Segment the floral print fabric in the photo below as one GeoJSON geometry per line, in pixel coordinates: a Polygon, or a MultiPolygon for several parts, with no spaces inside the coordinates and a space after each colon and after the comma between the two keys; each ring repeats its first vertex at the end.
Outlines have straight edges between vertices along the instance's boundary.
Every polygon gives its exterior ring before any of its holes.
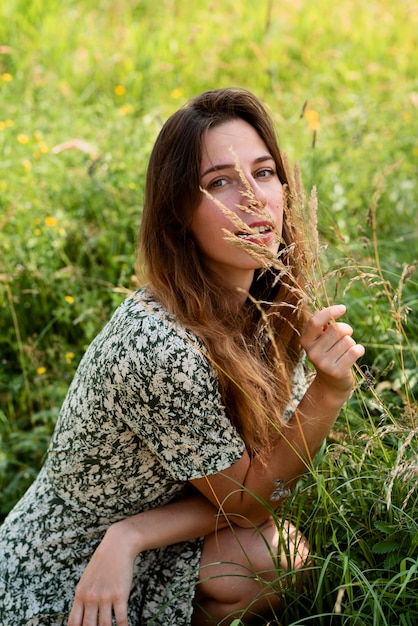
{"type": "MultiPolygon", "coordinates": [[[[134,514],[186,496],[189,489],[188,480],[222,471],[240,459],[246,446],[228,419],[219,393],[217,377],[199,340],[183,328],[144,290],[139,290],[119,307],[110,321],[89,347],[80,364],[62,407],[45,464],[32,486],[6,519],[0,530],[0,626],[65,626],[78,580],[109,525],[134,514]]],[[[129,603],[129,626],[189,626],[191,619],[194,587],[197,582],[202,540],[195,540],[139,554],[136,560],[133,585],[129,603]]],[[[299,372],[296,382],[294,400],[298,401],[304,390],[299,372]]],[[[288,408],[288,417],[294,408],[294,404],[288,408]]]]}
{"type": "MultiPolygon", "coordinates": [[[[67,623],[76,585],[93,552],[110,524],[138,512],[164,504],[186,495],[189,480],[218,472],[236,462],[243,454],[244,444],[227,417],[220,397],[216,374],[197,338],[177,325],[174,319],[142,289],[125,301],[88,349],[78,369],[63,405],[45,464],[32,486],[6,519],[0,530],[0,624],[4,626],[61,626],[67,623]]],[[[140,554],[136,562],[133,587],[129,604],[129,626],[189,625],[201,551],[201,540],[196,540],[140,554]]]]}

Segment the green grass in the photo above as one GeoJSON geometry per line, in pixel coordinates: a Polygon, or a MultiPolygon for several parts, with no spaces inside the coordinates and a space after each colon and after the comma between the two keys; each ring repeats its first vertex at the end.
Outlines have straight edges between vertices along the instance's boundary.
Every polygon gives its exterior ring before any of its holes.
{"type": "Polygon", "coordinates": [[[361,369],[368,379],[359,385],[313,469],[284,506],[284,512],[307,533],[314,556],[311,583],[303,601],[289,592],[282,623],[411,626],[418,621],[417,438],[418,341],[417,274],[412,265],[417,256],[418,74],[417,52],[418,10],[415,0],[326,1],[215,2],[112,0],[11,0],[0,4],[0,212],[0,513],[4,516],[38,473],[64,393],[84,350],[124,296],[122,290],[135,287],[133,276],[135,241],[141,215],[144,175],[149,152],[162,121],[189,97],[207,88],[240,84],[253,90],[270,106],[285,152],[300,162],[306,187],[318,186],[320,231],[325,244],[324,265],[328,299],[347,303],[347,318],[367,350],[361,369]],[[68,140],[84,141],[72,149],[56,149],[68,140]]]}

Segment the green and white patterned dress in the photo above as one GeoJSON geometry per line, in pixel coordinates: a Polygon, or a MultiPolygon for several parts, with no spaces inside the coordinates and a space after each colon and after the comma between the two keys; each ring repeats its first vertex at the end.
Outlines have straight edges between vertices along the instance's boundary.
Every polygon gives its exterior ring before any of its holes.
{"type": "MultiPolygon", "coordinates": [[[[210,365],[200,342],[182,327],[145,291],[139,291],[120,306],[108,324],[92,343],[81,362],[63,405],[45,465],[30,489],[9,515],[0,529],[0,626],[63,626],[67,621],[78,580],[109,525],[116,521],[182,497],[187,492],[189,480],[218,472],[235,463],[243,454],[244,444],[227,417],[219,392],[216,372],[210,365]]],[[[201,539],[139,554],[137,559],[129,608],[129,626],[186,626],[190,624],[194,592],[201,552],[201,539]]]]}
{"type": "MultiPolygon", "coordinates": [[[[140,512],[186,496],[190,480],[222,471],[240,459],[245,449],[244,443],[228,419],[220,396],[216,371],[211,365],[199,340],[183,328],[144,290],[139,290],[119,307],[110,321],[89,347],[78,369],[63,405],[45,464],[34,483],[0,528],[0,626],[61,626],[66,625],[78,580],[110,524],[140,512]]],[[[141,554],[137,557],[129,606],[129,626],[189,626],[191,619],[194,588],[198,577],[202,540],[194,540],[141,554]]],[[[292,396],[297,403],[304,392],[303,376],[298,375],[292,396]]]]}

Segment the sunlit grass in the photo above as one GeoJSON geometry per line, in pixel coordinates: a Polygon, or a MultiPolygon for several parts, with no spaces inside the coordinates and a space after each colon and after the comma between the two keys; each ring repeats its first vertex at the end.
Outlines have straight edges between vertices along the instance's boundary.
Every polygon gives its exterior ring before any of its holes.
{"type": "Polygon", "coordinates": [[[413,626],[418,620],[417,527],[417,497],[418,281],[414,263],[417,258],[418,60],[416,49],[418,10],[416,1],[316,1],[212,2],[77,0],[23,2],[12,0],[0,4],[0,487],[0,511],[4,515],[32,481],[42,462],[61,402],[82,353],[128,290],[134,289],[134,247],[141,211],[145,168],[150,149],[163,120],[187,99],[203,89],[233,85],[247,86],[267,102],[275,119],[284,151],[300,162],[306,189],[317,188],[320,243],[327,246],[320,269],[327,289],[320,299],[347,304],[347,319],[367,351],[358,374],[359,385],[312,468],[280,510],[308,535],[313,555],[311,579],[305,598],[287,593],[282,624],[387,625],[413,626]]]}

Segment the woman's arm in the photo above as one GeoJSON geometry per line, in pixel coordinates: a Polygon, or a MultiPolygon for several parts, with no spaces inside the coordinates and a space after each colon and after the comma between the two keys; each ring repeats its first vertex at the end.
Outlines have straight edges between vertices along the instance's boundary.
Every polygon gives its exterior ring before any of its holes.
{"type": "Polygon", "coordinates": [[[349,325],[334,321],[345,313],[344,305],[334,305],[318,312],[311,318],[301,339],[302,345],[316,370],[316,376],[291,419],[273,443],[270,457],[264,464],[256,458],[252,459],[245,453],[239,461],[222,473],[191,481],[215,506],[220,507],[233,523],[243,526],[262,523],[269,514],[262,501],[269,502],[274,508],[278,503],[270,501],[275,481],[282,480],[286,486],[292,486],[304,472],[332,427],[343,405],[350,395],[354,385],[352,366],[364,353],[364,348],[352,339],[352,329],[349,325]]]}
{"type": "MultiPolygon", "coordinates": [[[[199,495],[136,515],[116,523],[109,528],[89,563],[78,584],[68,626],[97,626],[99,615],[101,626],[111,626],[113,610],[118,626],[127,626],[127,605],[132,582],[133,567],[136,556],[141,552],[207,535],[232,523],[243,526],[261,523],[269,514],[262,501],[269,502],[276,480],[280,479],[290,487],[304,471],[333,425],[342,406],[349,396],[354,384],[352,366],[365,350],[351,338],[352,328],[346,324],[334,322],[346,311],[344,306],[336,305],[323,310],[312,317],[301,340],[309,358],[316,368],[316,376],[292,418],[273,444],[270,459],[264,464],[256,458],[251,460],[246,452],[236,464],[221,473],[191,481],[204,496],[199,495]],[[228,519],[218,514],[220,508],[228,519]]],[[[278,502],[270,502],[274,508],[278,502]]]]}
{"type": "Polygon", "coordinates": [[[137,555],[141,552],[154,549],[211,534],[218,529],[224,528],[228,523],[225,518],[218,516],[218,510],[204,497],[197,493],[195,496],[141,513],[125,519],[110,526],[87,566],[76,589],[74,604],[69,617],[68,626],[108,626],[112,625],[112,610],[116,618],[118,626],[128,626],[127,609],[132,583],[134,562],[137,555]]]}

